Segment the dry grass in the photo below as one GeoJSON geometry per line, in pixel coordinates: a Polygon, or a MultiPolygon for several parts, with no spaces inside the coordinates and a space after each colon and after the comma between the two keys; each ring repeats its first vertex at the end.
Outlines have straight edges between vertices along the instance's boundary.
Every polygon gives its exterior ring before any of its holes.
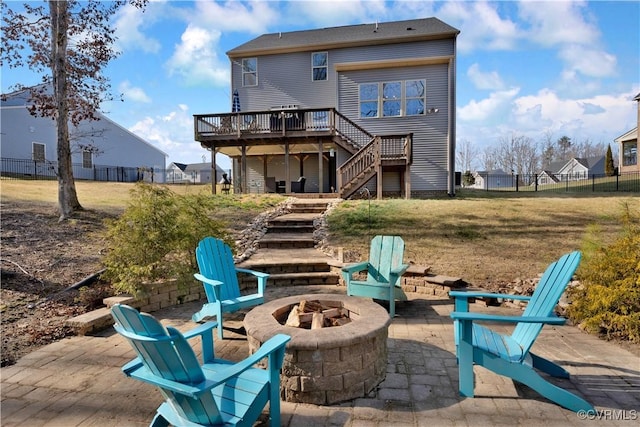
{"type": "MultiPolygon", "coordinates": [[[[631,193],[579,195],[575,196],[501,193],[493,196],[486,193],[461,193],[454,199],[359,201],[345,201],[330,216],[330,244],[359,252],[361,260],[367,257],[370,238],[376,234],[394,234],[403,236],[406,245],[405,258],[417,264],[431,266],[433,271],[439,274],[461,277],[473,284],[480,285],[508,282],[518,278],[533,278],[563,253],[580,248],[590,229],[598,227],[606,238],[613,238],[620,228],[618,219],[624,204],[640,213],[640,195],[631,193]]],[[[80,202],[85,208],[114,213],[122,212],[129,199],[129,191],[135,184],[78,181],[76,186],[80,202]]],[[[2,202],[11,199],[45,204],[54,210],[57,199],[57,183],[53,181],[24,181],[2,180],[0,189],[2,202]]],[[[256,203],[247,210],[239,210],[236,205],[220,208],[220,214],[235,223],[232,229],[246,224],[248,216],[283,199],[276,196],[248,196],[242,196],[244,207],[256,203]]],[[[169,187],[180,194],[195,192],[210,192],[210,186],[191,186],[178,185],[169,187]]]]}
{"type": "Polygon", "coordinates": [[[503,194],[492,197],[476,197],[462,194],[453,199],[371,201],[370,208],[368,201],[349,201],[341,204],[330,217],[331,244],[360,252],[362,259],[367,255],[370,238],[376,234],[392,234],[402,236],[405,241],[405,258],[417,264],[430,266],[435,273],[460,277],[474,284],[482,286],[536,277],[551,262],[564,253],[580,248],[590,229],[600,229],[604,239],[613,238],[620,229],[619,217],[625,204],[636,212],[640,212],[640,199],[637,195],[597,195],[573,197],[564,196],[526,197],[503,194]]]}

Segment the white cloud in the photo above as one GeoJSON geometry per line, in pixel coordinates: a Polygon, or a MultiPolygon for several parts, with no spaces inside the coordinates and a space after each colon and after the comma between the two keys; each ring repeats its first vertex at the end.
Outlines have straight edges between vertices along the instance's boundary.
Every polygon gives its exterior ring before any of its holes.
{"type": "Polygon", "coordinates": [[[158,40],[148,37],[141,31],[141,27],[154,21],[153,13],[148,10],[144,12],[141,10],[129,5],[125,5],[117,13],[114,25],[117,39],[116,45],[119,50],[123,50],[126,48],[138,48],[148,53],[157,53],[161,48],[161,44],[158,40]]]}
{"type": "Polygon", "coordinates": [[[502,18],[498,12],[496,4],[491,4],[484,1],[478,2],[462,2],[455,1],[445,3],[436,13],[438,18],[461,30],[457,45],[458,50],[463,53],[478,49],[487,50],[513,50],[522,36],[515,22],[507,18],[502,18]]]}
{"type": "Polygon", "coordinates": [[[229,32],[240,32],[252,34],[261,34],[266,32],[269,25],[281,19],[285,18],[277,9],[277,3],[273,3],[265,1],[255,1],[246,3],[238,1],[219,2],[207,0],[208,1],[196,1],[194,10],[192,11],[193,15],[189,17],[191,23],[218,31],[229,32]]]}
{"type": "Polygon", "coordinates": [[[524,1],[519,3],[520,16],[530,25],[526,36],[535,43],[543,47],[558,49],[558,56],[564,65],[563,78],[569,82],[574,82],[578,74],[590,77],[605,77],[615,75],[617,63],[616,56],[607,52],[601,45],[601,33],[596,23],[592,22],[588,12],[587,3],[583,1],[565,1],[545,2],[543,8],[539,2],[524,1]]]}
{"type": "Polygon", "coordinates": [[[458,118],[463,121],[485,121],[493,123],[495,121],[504,119],[503,114],[506,108],[508,109],[519,92],[520,88],[512,88],[508,90],[498,91],[491,93],[489,97],[479,101],[471,100],[468,104],[457,109],[458,118]]]}
{"type": "Polygon", "coordinates": [[[147,103],[151,103],[151,98],[146,94],[142,88],[137,87],[133,87],[129,81],[125,80],[119,84],[118,89],[123,95],[125,100],[129,100],[134,102],[147,103]]]}
{"type": "Polygon", "coordinates": [[[473,63],[467,71],[467,75],[476,88],[484,90],[499,90],[504,88],[505,86],[500,76],[496,71],[490,72],[482,72],[478,63],[473,63]]]}
{"type": "Polygon", "coordinates": [[[216,52],[221,34],[218,30],[210,30],[190,24],[181,36],[181,43],[176,46],[173,56],[166,63],[170,76],[176,74],[181,75],[187,85],[199,85],[228,86],[230,79],[230,74],[228,62],[220,60],[216,52]]]}

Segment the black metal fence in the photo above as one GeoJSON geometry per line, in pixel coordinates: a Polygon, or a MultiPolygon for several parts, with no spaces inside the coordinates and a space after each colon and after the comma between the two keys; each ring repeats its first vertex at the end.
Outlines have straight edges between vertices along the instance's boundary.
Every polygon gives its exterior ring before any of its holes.
{"type": "MultiPolygon", "coordinates": [[[[90,167],[85,167],[81,164],[72,164],[74,179],[85,180],[119,182],[136,182],[140,181],[151,182],[165,182],[166,170],[162,169],[143,167],[129,167],[98,165],[93,165],[90,167]]],[[[58,163],[53,161],[36,161],[28,159],[1,158],[1,174],[3,178],[8,179],[55,180],[57,177],[58,163]]]]}
{"type": "Polygon", "coordinates": [[[466,182],[463,176],[462,183],[465,188],[489,191],[514,192],[563,192],[570,193],[593,192],[640,192],[640,172],[631,172],[613,176],[599,175],[594,174],[587,176],[565,175],[529,174],[488,174],[476,176],[474,183],[466,182]]]}

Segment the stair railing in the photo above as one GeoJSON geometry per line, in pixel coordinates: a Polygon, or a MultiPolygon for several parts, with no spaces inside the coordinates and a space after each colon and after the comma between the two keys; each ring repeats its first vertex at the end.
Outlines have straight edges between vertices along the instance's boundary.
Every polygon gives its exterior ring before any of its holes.
{"type": "Polygon", "coordinates": [[[368,144],[363,147],[337,169],[338,188],[342,190],[344,186],[350,183],[356,179],[361,175],[375,168],[380,163],[380,151],[381,137],[373,137],[368,144]]]}

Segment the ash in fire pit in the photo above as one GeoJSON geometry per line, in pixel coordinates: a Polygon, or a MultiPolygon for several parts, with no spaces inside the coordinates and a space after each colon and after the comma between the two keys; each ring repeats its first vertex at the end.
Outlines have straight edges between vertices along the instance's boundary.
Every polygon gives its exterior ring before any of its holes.
{"type": "Polygon", "coordinates": [[[365,396],[384,380],[386,374],[388,325],[392,321],[383,307],[368,299],[336,294],[297,295],[275,300],[253,308],[245,317],[243,323],[246,330],[250,351],[255,352],[264,342],[277,333],[283,333],[292,337],[287,345],[281,376],[281,395],[284,400],[291,402],[329,405],[365,396]],[[310,314],[336,309],[350,320],[341,326],[306,329],[284,325],[294,307],[300,305],[302,301],[318,303],[324,307],[310,314]]]}
{"type": "Polygon", "coordinates": [[[276,319],[281,324],[292,327],[308,329],[317,329],[325,327],[342,326],[350,322],[349,311],[338,301],[301,300],[300,303],[289,307],[284,307],[273,314],[276,319]]]}

